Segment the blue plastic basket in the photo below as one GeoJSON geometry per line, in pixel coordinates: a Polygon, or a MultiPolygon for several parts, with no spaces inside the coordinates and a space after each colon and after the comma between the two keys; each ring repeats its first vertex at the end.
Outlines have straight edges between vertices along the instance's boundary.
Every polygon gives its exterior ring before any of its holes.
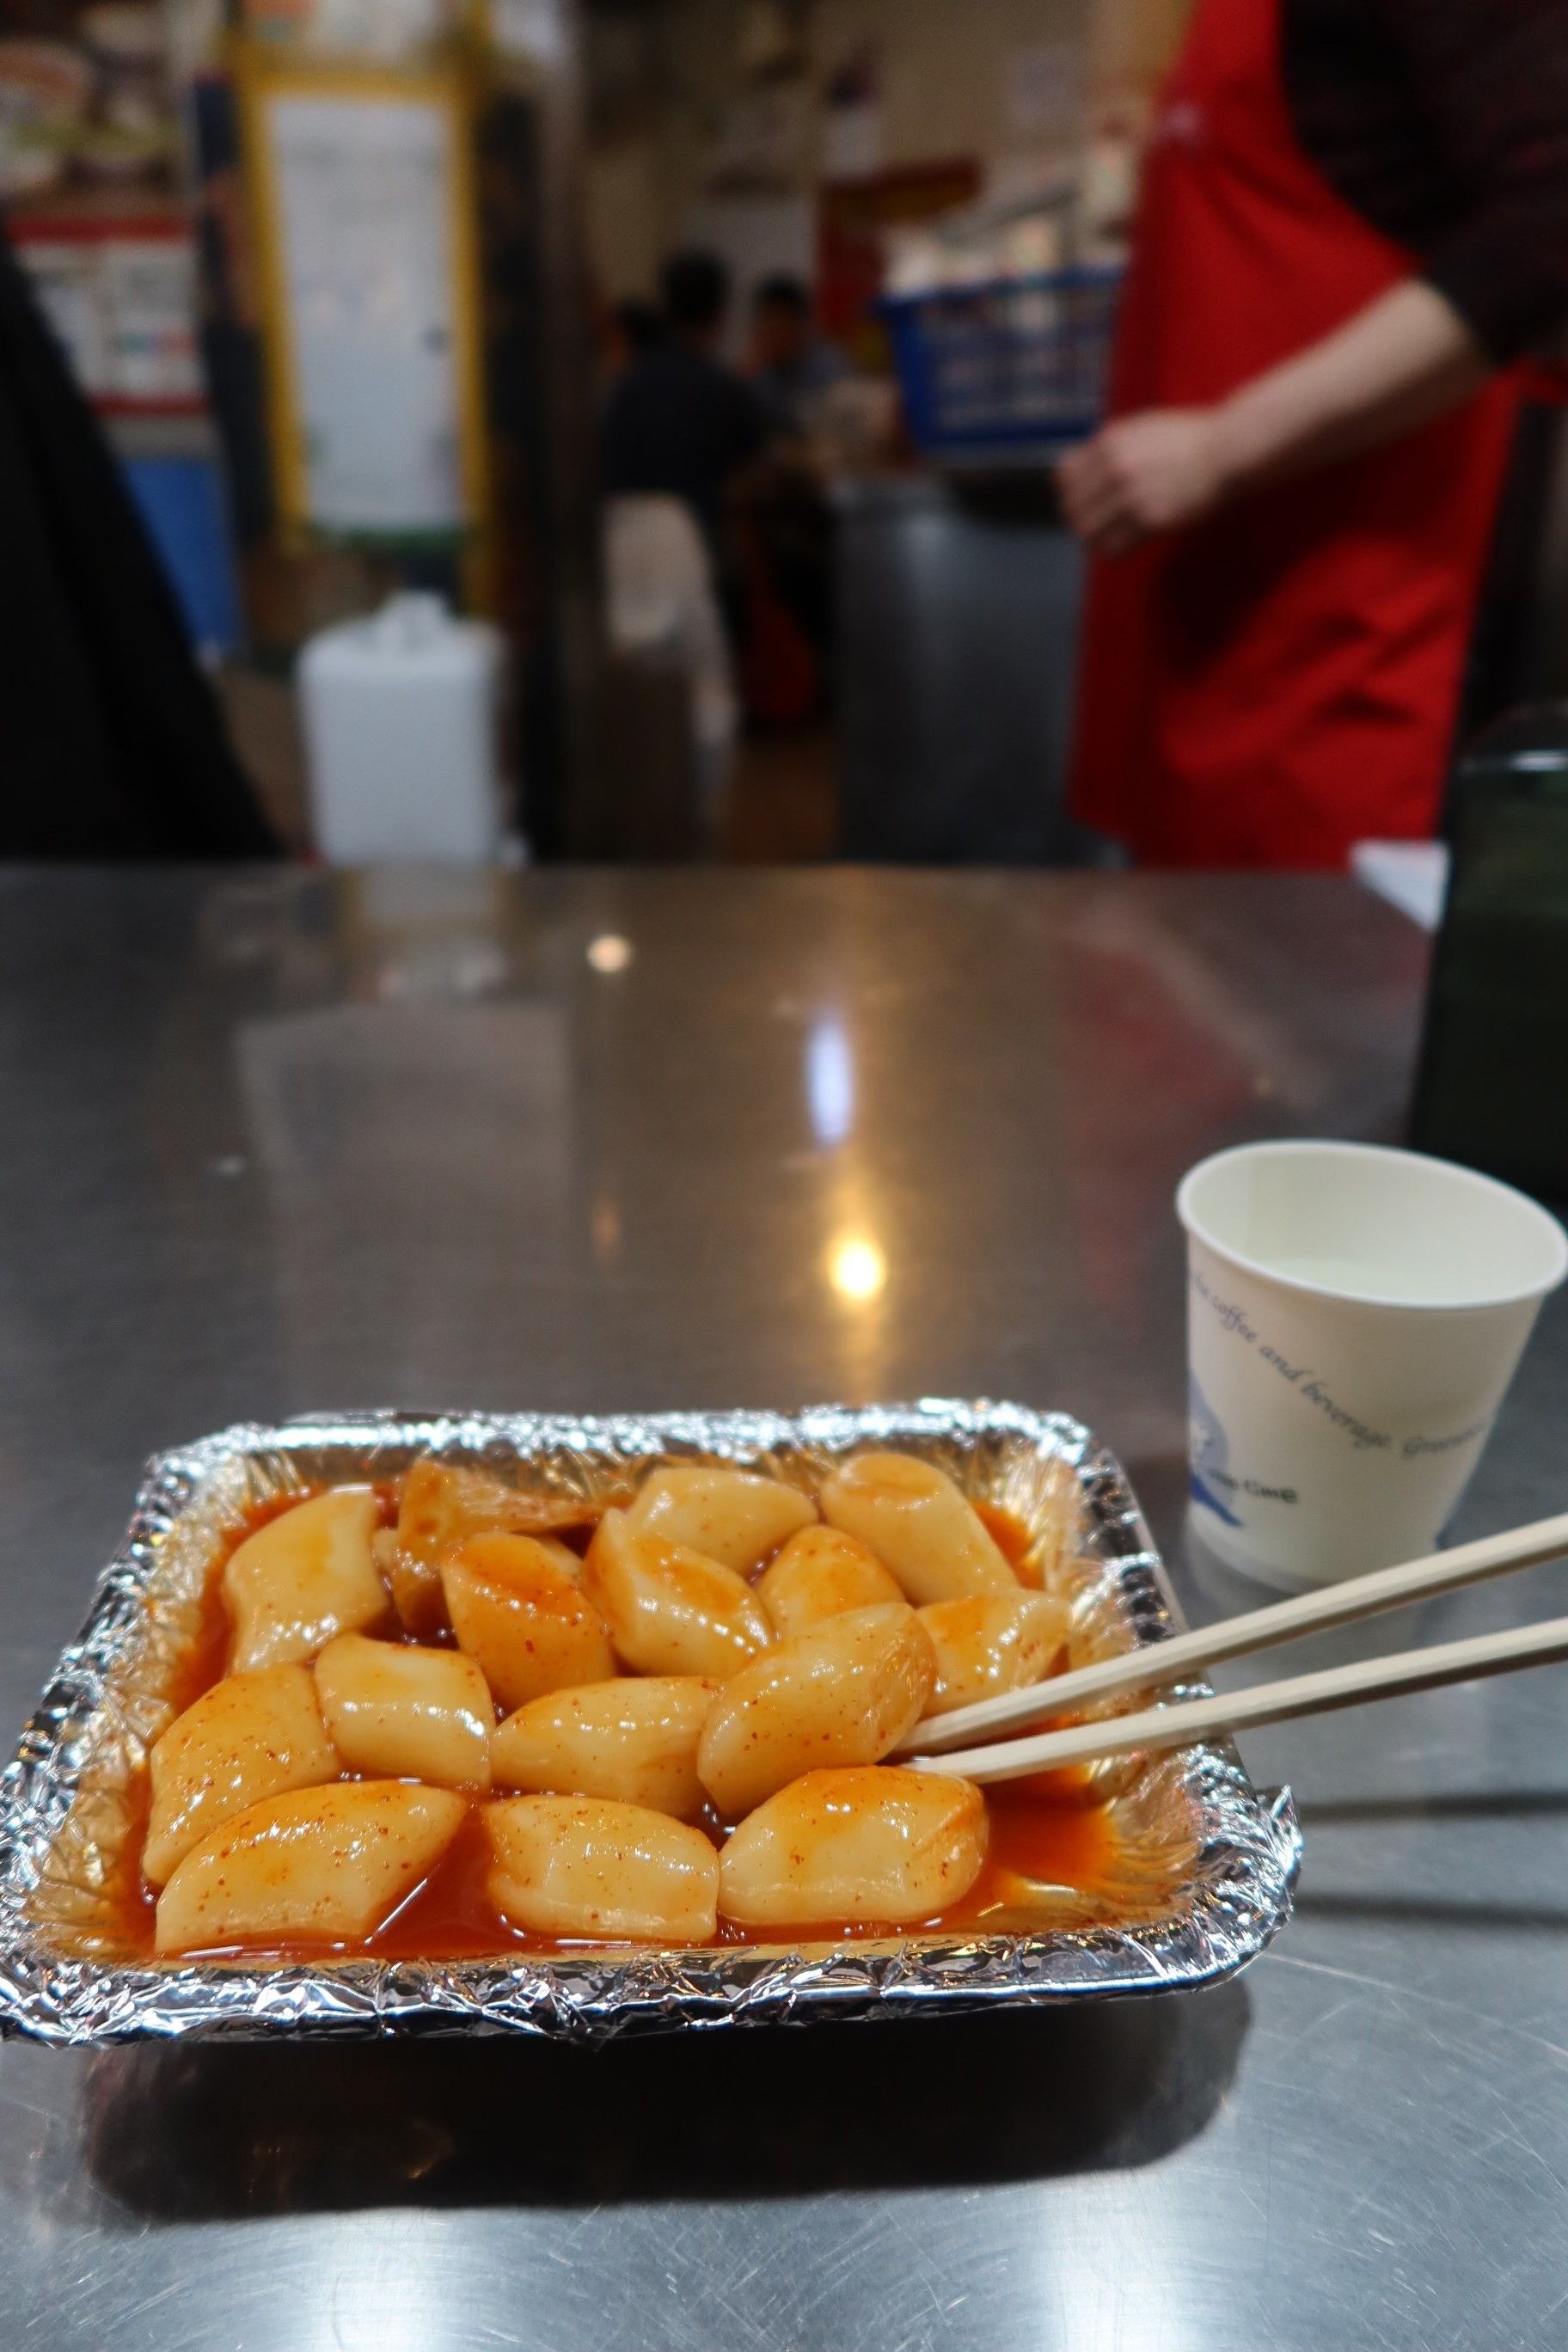
{"type": "Polygon", "coordinates": [[[1103,411],[1111,339],[1122,272],[1119,266],[1104,265],[885,298],[880,307],[892,341],[910,433],[920,449],[933,457],[1041,457],[1085,437],[1096,429],[1103,411]]]}

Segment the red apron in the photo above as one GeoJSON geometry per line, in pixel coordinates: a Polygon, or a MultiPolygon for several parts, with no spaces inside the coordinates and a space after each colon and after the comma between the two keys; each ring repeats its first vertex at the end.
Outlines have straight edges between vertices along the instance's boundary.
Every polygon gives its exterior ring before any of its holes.
{"type": "MultiPolygon", "coordinates": [[[[1342,868],[1356,839],[1429,835],[1437,818],[1467,649],[1519,399],[1514,381],[1500,377],[1463,408],[1373,452],[1239,499],[1210,521],[1092,565],[1080,665],[1074,812],[1152,864],[1342,868]]],[[[1327,334],[1420,267],[1414,256],[1373,228],[1338,195],[1297,141],[1282,81],[1279,0],[1203,0],[1155,122],[1113,367],[1111,413],[1212,403],[1327,334]]]]}

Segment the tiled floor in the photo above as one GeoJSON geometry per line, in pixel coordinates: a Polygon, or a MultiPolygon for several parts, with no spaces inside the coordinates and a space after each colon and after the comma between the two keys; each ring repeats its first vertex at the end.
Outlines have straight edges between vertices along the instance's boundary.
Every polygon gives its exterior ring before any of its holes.
{"type": "Polygon", "coordinates": [[[837,803],[834,738],[830,729],[824,726],[772,736],[754,737],[742,741],[738,753],[725,833],[725,855],[740,864],[816,863],[834,856],[837,842],[837,803]]]}

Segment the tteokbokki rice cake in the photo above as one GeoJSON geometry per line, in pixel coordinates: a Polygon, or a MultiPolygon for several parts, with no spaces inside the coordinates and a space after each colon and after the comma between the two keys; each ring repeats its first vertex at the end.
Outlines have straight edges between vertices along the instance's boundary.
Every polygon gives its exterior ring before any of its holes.
{"type": "Polygon", "coordinates": [[[424,1457],[394,1480],[289,1493],[254,1509],[214,1560],[177,1709],[148,1748],[121,1888],[124,1948],[169,1963],[198,1958],[459,1959],[566,1947],[680,1947],[936,1934],[1016,1926],[1032,1890],[1068,1889],[1083,1903],[1117,1874],[1106,1780],[1090,1773],[979,1787],[899,1764],[900,1749],[921,1718],[1047,1678],[1070,1662],[1071,1546],[964,1494],[945,1470],[912,1454],[868,1447],[803,1484],[721,1464],[664,1461],[594,1502],[508,1483],[483,1469],[424,1457]]]}

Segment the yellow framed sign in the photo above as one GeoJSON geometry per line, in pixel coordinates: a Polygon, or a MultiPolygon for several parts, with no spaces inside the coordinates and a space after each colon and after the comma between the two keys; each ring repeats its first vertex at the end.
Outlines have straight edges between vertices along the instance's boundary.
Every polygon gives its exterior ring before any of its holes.
{"type": "Polygon", "coordinates": [[[259,268],[271,444],[279,509],[284,522],[342,537],[377,540],[445,539],[479,531],[487,520],[486,437],[481,369],[479,252],[468,95],[461,73],[304,61],[241,46],[236,67],[259,268]]]}

